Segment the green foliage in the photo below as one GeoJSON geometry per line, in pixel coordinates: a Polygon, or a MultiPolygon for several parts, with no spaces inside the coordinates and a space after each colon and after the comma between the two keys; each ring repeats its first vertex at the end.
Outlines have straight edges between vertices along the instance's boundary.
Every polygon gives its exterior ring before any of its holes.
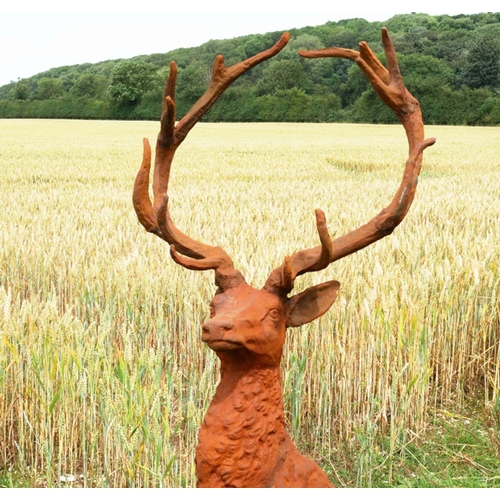
{"type": "Polygon", "coordinates": [[[370,86],[366,78],[358,66],[351,64],[347,69],[345,82],[340,87],[340,93],[342,100],[343,106],[349,108],[370,86]]]}
{"type": "Polygon", "coordinates": [[[489,97],[485,101],[480,109],[480,113],[481,113],[483,120],[485,124],[489,125],[500,124],[500,97],[494,98],[489,97]],[[485,115],[482,115],[483,112],[485,112],[485,115]]]}
{"type": "Polygon", "coordinates": [[[14,99],[19,100],[26,100],[28,99],[30,95],[30,91],[28,85],[21,81],[14,86],[13,91],[14,95],[14,99]]]}
{"type": "Polygon", "coordinates": [[[291,39],[286,48],[294,54],[300,50],[315,50],[323,48],[323,45],[319,37],[306,33],[291,39]]]}
{"type": "Polygon", "coordinates": [[[271,37],[267,35],[257,36],[250,37],[244,42],[243,46],[246,57],[250,57],[266,49],[274,43],[271,37]]]}
{"type": "Polygon", "coordinates": [[[13,488],[19,488],[30,487],[29,479],[22,477],[19,473],[8,470],[0,470],[0,489],[8,488],[12,489],[13,488]]]}
{"type": "Polygon", "coordinates": [[[0,100],[0,116],[7,118],[53,118],[76,119],[109,119],[113,118],[110,103],[99,99],[83,98],[59,98],[40,101],[10,101],[0,100]]]}
{"type": "Polygon", "coordinates": [[[120,63],[113,69],[109,86],[108,91],[112,101],[119,105],[124,105],[137,104],[145,93],[151,89],[156,71],[156,67],[152,64],[136,60],[131,60],[120,63]]]}
{"type": "Polygon", "coordinates": [[[499,67],[500,59],[500,42],[496,39],[483,36],[479,36],[470,43],[464,67],[460,79],[463,84],[473,89],[477,89],[483,87],[494,87],[498,86],[499,67]]]}
{"type": "Polygon", "coordinates": [[[372,88],[367,88],[362,94],[354,103],[351,108],[351,116],[353,121],[361,123],[383,123],[396,123],[396,119],[392,111],[382,103],[372,88]]]}
{"type": "Polygon", "coordinates": [[[312,96],[306,94],[304,90],[294,87],[292,89],[280,90],[271,95],[267,94],[259,97],[256,100],[254,121],[300,122],[328,122],[341,121],[341,106],[340,99],[333,94],[322,96],[316,95],[312,96]]]}
{"type": "Polygon", "coordinates": [[[60,79],[48,77],[44,77],[39,80],[37,86],[36,98],[41,100],[45,100],[54,98],[63,94],[63,83],[60,79]]]}
{"type": "Polygon", "coordinates": [[[179,116],[181,116],[188,112],[192,106],[204,93],[210,81],[210,69],[208,66],[192,64],[185,69],[181,69],[178,74],[177,93],[177,112],[179,116]]]}
{"type": "Polygon", "coordinates": [[[399,57],[399,63],[406,85],[410,92],[417,96],[432,94],[435,89],[452,85],[454,77],[453,70],[443,61],[432,56],[428,56],[415,53],[408,55],[403,55],[399,57]]]}
{"type": "Polygon", "coordinates": [[[94,74],[89,72],[83,72],[78,78],[75,82],[71,90],[72,94],[77,97],[94,97],[98,94],[99,88],[99,81],[98,77],[94,74]]]}
{"type": "MultiPolygon", "coordinates": [[[[394,16],[384,23],[370,22],[359,18],[290,30],[291,40],[278,55],[242,75],[221,97],[214,107],[203,119],[211,121],[351,121],[377,123],[393,123],[393,113],[382,105],[361,71],[352,61],[332,58],[309,59],[301,58],[296,54],[300,49],[313,50],[333,46],[357,49],[360,40],[366,40],[381,60],[385,59],[379,31],[384,24],[388,27],[397,52],[405,83],[409,89],[421,102],[426,122],[433,124],[459,124],[492,125],[500,124],[498,105],[500,93],[499,68],[500,46],[500,13],[487,13],[474,15],[440,16],[413,13],[394,16]]],[[[0,87],[0,117],[42,117],[158,120],[160,114],[163,87],[171,59],[175,60],[179,69],[176,100],[178,118],[182,117],[204,93],[210,82],[213,61],[217,54],[222,54],[228,67],[269,48],[282,33],[273,32],[261,35],[249,35],[227,40],[211,40],[196,48],[174,50],[168,53],[138,56],[130,60],[119,60],[54,68],[29,78],[0,87]]]]}
{"type": "Polygon", "coordinates": [[[285,59],[273,61],[263,70],[262,77],[257,84],[257,90],[260,95],[269,94],[273,94],[281,90],[288,90],[294,88],[305,88],[308,84],[308,79],[300,60],[285,59]]]}

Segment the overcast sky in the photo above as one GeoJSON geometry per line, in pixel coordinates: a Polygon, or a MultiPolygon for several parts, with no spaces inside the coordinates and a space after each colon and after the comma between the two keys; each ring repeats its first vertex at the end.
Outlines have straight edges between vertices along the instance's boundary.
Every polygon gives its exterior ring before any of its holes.
{"type": "Polygon", "coordinates": [[[143,5],[136,1],[127,9],[128,2],[84,1],[85,7],[68,7],[69,2],[40,1],[34,2],[20,0],[13,12],[0,6],[0,86],[54,67],[130,57],[137,55],[166,52],[175,48],[197,46],[211,39],[222,39],[271,31],[278,31],[358,17],[371,21],[385,21],[394,15],[414,11],[432,14],[450,14],[490,12],[500,11],[498,0],[451,1],[447,0],[390,1],[384,0],[348,0],[343,7],[339,0],[321,2],[254,0],[237,4],[251,3],[251,7],[234,7],[235,3],[223,2],[219,0],[184,1],[184,12],[166,8],[173,0],[150,0],[146,2],[149,12],[133,12],[143,5]],[[304,12],[304,3],[313,9],[325,12],[304,12]],[[121,12],[113,11],[119,4],[121,12]]]}

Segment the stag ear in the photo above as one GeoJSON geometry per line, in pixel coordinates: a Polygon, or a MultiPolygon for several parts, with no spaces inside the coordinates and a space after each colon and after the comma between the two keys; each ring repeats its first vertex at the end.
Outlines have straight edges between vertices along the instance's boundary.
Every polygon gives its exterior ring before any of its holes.
{"type": "Polygon", "coordinates": [[[287,327],[297,327],[312,321],[327,312],[337,297],[337,292],[341,284],[336,281],[330,281],[309,288],[302,292],[292,297],[287,304],[287,327]]]}

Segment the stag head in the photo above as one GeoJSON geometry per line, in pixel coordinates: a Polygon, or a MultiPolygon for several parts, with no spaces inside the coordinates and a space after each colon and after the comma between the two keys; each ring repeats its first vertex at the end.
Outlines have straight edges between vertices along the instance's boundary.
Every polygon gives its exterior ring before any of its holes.
{"type": "MultiPolygon", "coordinates": [[[[390,234],[406,215],[414,198],[424,149],[434,143],[434,139],[424,140],[423,125],[419,103],[404,86],[391,40],[385,27],[381,33],[389,69],[381,64],[366,43],[360,43],[359,51],[338,48],[298,52],[303,57],[338,57],[351,59],[358,64],[384,103],[393,110],[405,129],[409,145],[409,155],[400,186],[390,204],[367,223],[345,235],[332,240],[329,234],[324,213],[316,209],[316,224],[320,242],[318,246],[300,251],[284,258],[282,265],[272,271],[263,288],[259,290],[249,286],[228,255],[222,248],[205,244],[191,238],[178,229],[172,221],[169,211],[168,185],[171,165],[175,152],[190,130],[215,102],[227,87],[246,71],[280,52],[290,39],[286,32],[273,47],[227,69],[222,56],[217,56],[213,66],[211,82],[206,92],[176,125],[175,101],[176,65],[172,61],[164,92],[160,131],[157,140],[153,179],[153,203],[150,199],[148,189],[151,160],[151,150],[148,140],[144,139],[143,162],[134,185],[133,202],[140,223],[149,231],[170,244],[170,254],[176,263],[190,270],[214,270],[217,290],[210,306],[210,318],[202,327],[202,339],[221,358],[221,371],[232,373],[279,367],[287,327],[295,327],[310,322],[328,311],[336,298],[339,284],[336,280],[311,287],[295,296],[290,296],[297,276],[324,269],[333,262],[353,253],[390,234]]],[[[215,473],[216,466],[210,465],[210,446],[203,447],[200,442],[197,465],[199,483],[214,485],[237,485],[241,483],[223,479],[226,472],[215,473]],[[219,475],[220,482],[205,479],[212,474],[219,475]]],[[[253,480],[243,485],[266,485],[265,480],[253,480]]],[[[315,471],[321,478],[317,485],[329,484],[322,473],[315,471]]],[[[232,391],[230,383],[226,391],[232,391]]],[[[275,482],[271,485],[287,484],[275,482]]]]}
{"type": "Polygon", "coordinates": [[[328,310],[336,297],[339,283],[332,281],[313,287],[291,298],[271,292],[265,289],[257,290],[242,281],[237,285],[215,295],[210,305],[210,320],[202,325],[202,340],[223,359],[228,360],[235,355],[231,351],[237,351],[236,356],[240,365],[243,358],[251,366],[278,366],[280,361],[285,340],[286,327],[298,326],[310,322],[328,310]]]}

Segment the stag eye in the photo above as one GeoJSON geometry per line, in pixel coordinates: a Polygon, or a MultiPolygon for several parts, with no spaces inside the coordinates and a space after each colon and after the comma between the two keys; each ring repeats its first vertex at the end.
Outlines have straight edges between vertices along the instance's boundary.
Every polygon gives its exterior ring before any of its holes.
{"type": "Polygon", "coordinates": [[[274,321],[276,321],[279,319],[280,315],[279,311],[277,308],[273,308],[268,311],[267,316],[268,317],[274,321]]]}

